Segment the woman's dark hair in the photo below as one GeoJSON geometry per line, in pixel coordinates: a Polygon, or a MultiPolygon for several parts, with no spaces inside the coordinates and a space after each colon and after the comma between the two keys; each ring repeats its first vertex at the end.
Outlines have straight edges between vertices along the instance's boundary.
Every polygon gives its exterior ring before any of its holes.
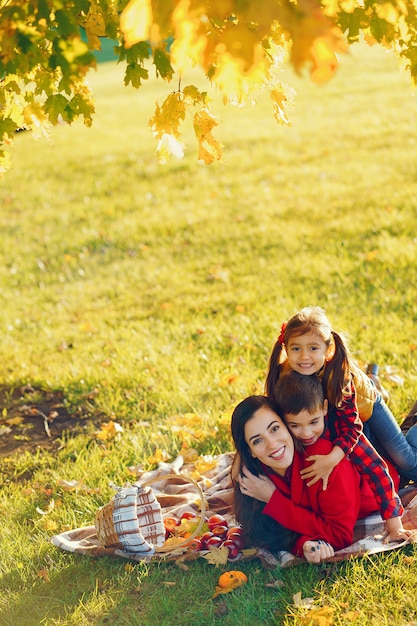
{"type": "MultiPolygon", "coordinates": [[[[234,482],[234,500],[233,505],[235,517],[242,527],[246,545],[253,547],[265,547],[274,552],[283,551],[290,551],[293,547],[297,538],[298,534],[285,528],[267,515],[263,514],[265,503],[245,495],[241,492],[239,484],[234,482]]],[[[251,455],[249,447],[245,439],[245,425],[259,409],[267,408],[278,414],[276,406],[265,396],[258,395],[248,397],[237,405],[232,414],[231,425],[232,435],[238,456],[240,474],[242,474],[242,465],[255,475],[265,474],[259,461],[251,455]]]]}

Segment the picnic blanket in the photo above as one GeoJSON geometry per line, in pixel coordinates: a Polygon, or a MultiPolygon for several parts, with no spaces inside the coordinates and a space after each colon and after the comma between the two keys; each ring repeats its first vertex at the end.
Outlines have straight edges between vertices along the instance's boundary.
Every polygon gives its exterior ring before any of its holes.
{"type": "MultiPolygon", "coordinates": [[[[233,453],[226,453],[215,456],[200,457],[194,462],[185,464],[182,456],[177,457],[172,463],[160,463],[157,469],[142,474],[138,468],[138,481],[142,484],[152,483],[152,489],[161,507],[163,517],[173,516],[179,519],[185,511],[194,511],[199,514],[201,505],[199,493],[187,477],[191,478],[199,485],[205,501],[205,515],[209,516],[216,513],[223,515],[231,525],[235,523],[232,513],[232,503],[233,489],[230,474],[233,453]]],[[[382,538],[385,526],[380,514],[375,514],[357,522],[352,545],[338,551],[327,561],[332,562],[397,549],[417,540],[417,488],[412,485],[399,493],[405,505],[403,524],[405,528],[416,529],[415,535],[403,542],[384,544],[382,538]]],[[[98,557],[106,556],[128,559],[134,561],[173,561],[177,560],[188,561],[207,555],[207,551],[191,552],[185,548],[174,550],[168,554],[136,555],[115,547],[103,547],[98,539],[95,524],[63,532],[52,537],[50,542],[59,548],[77,554],[98,557]]],[[[228,559],[233,562],[258,558],[264,568],[273,569],[278,566],[285,567],[305,563],[304,559],[297,558],[289,552],[271,553],[264,549],[255,547],[241,551],[235,559],[228,559]]]]}

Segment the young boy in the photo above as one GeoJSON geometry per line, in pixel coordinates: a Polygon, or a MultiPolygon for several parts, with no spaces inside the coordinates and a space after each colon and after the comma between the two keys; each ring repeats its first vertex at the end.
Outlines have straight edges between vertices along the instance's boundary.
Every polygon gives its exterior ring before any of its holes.
{"type": "MultiPolygon", "coordinates": [[[[296,442],[305,449],[315,444],[320,437],[332,440],[332,424],[327,415],[328,404],[323,395],[323,389],[320,379],[314,375],[306,376],[290,370],[286,375],[280,377],[275,388],[276,397],[280,414],[285,420],[296,442]]],[[[393,467],[390,475],[385,461],[379,456],[380,463],[375,463],[375,451],[362,433],[360,437],[367,445],[361,447],[361,459],[358,458],[358,451],[355,446],[348,457],[355,465],[360,474],[367,480],[381,511],[392,510],[390,518],[384,515],[387,529],[386,542],[403,540],[411,533],[403,528],[401,520],[402,506],[394,487],[393,476],[398,485],[399,478],[393,467]],[[368,446],[372,452],[373,463],[368,462],[364,453],[368,446]]],[[[331,472],[331,468],[329,473],[323,480],[323,488],[325,491],[331,472]]],[[[310,475],[308,469],[302,472],[302,479],[309,479],[310,475]]],[[[335,454],[343,454],[340,448],[334,449],[331,454],[333,460],[335,454]]],[[[314,463],[318,455],[311,455],[305,459],[314,463]]],[[[334,460],[330,466],[334,468],[334,460]]]]}

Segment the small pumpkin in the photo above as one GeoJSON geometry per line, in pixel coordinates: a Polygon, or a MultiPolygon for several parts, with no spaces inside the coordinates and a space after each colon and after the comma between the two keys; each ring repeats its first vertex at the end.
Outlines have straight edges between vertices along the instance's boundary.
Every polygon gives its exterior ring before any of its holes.
{"type": "Polygon", "coordinates": [[[218,583],[219,587],[223,588],[236,587],[248,581],[247,577],[242,571],[236,570],[233,570],[222,573],[219,578],[218,583]]]}

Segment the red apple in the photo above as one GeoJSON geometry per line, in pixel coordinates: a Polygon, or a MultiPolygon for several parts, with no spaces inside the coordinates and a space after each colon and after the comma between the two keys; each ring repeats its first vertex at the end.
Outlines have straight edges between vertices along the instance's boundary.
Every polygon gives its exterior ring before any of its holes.
{"type": "Polygon", "coordinates": [[[210,531],[208,531],[204,533],[200,538],[201,541],[203,546],[203,549],[207,549],[207,542],[210,538],[214,537],[213,533],[210,531]]]}
{"type": "Polygon", "coordinates": [[[244,546],[244,541],[243,536],[241,533],[231,532],[232,533],[227,533],[226,538],[226,540],[232,540],[241,550],[244,546]]]}
{"type": "Polygon", "coordinates": [[[163,521],[166,533],[166,538],[171,535],[174,535],[179,524],[178,520],[176,518],[172,517],[168,517],[163,520],[163,521]]]}
{"type": "Polygon", "coordinates": [[[214,526],[211,530],[211,532],[215,535],[220,537],[224,539],[226,538],[227,528],[227,526],[223,525],[217,525],[219,526],[214,526]]]}
{"type": "Polygon", "coordinates": [[[213,514],[208,518],[207,523],[210,530],[211,530],[216,526],[224,525],[224,526],[228,527],[228,524],[226,518],[219,514],[213,514]]]}
{"type": "Polygon", "coordinates": [[[199,551],[203,550],[203,544],[201,540],[202,539],[194,538],[187,544],[190,551],[199,551]]]}
{"type": "Polygon", "coordinates": [[[240,549],[238,545],[232,540],[230,539],[226,539],[223,543],[222,545],[227,547],[229,554],[229,558],[234,559],[239,555],[240,549]]]}
{"type": "Polygon", "coordinates": [[[238,526],[234,526],[230,527],[227,533],[228,536],[231,533],[236,533],[242,535],[243,535],[243,531],[242,527],[238,526]]]}
{"type": "Polygon", "coordinates": [[[181,520],[185,519],[188,520],[196,518],[196,513],[192,511],[185,511],[181,516],[181,520]]]}
{"type": "Polygon", "coordinates": [[[208,550],[209,549],[213,547],[219,547],[223,544],[223,540],[219,537],[214,535],[213,536],[209,538],[206,542],[206,546],[208,550]]]}

